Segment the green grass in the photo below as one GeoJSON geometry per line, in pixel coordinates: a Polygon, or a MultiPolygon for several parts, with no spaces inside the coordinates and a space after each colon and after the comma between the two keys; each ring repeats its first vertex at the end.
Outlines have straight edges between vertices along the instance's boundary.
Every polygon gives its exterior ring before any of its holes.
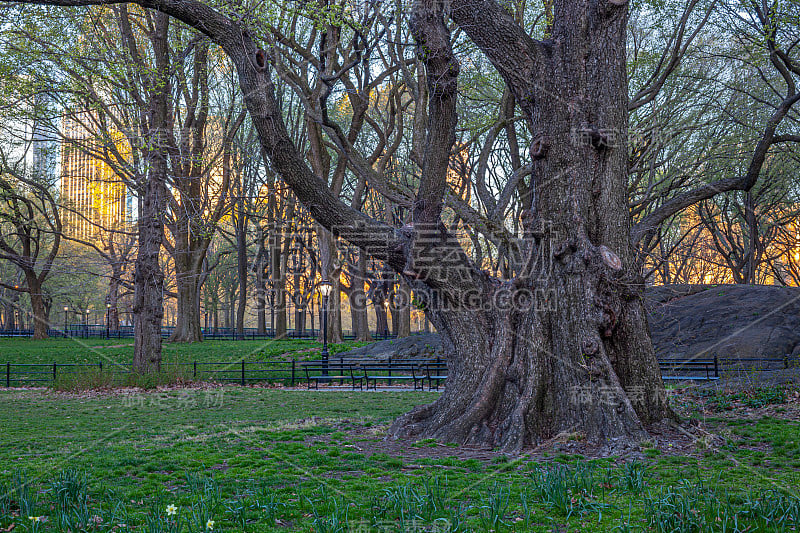
{"type": "MultiPolygon", "coordinates": [[[[245,372],[248,382],[268,378],[271,382],[290,383],[292,374],[292,360],[301,361],[320,358],[321,343],[306,340],[208,341],[193,344],[163,343],[162,373],[152,376],[128,375],[133,355],[132,340],[113,340],[53,339],[42,341],[26,339],[0,339],[0,385],[5,385],[7,369],[6,363],[10,363],[10,386],[53,386],[53,363],[57,366],[55,387],[60,390],[82,390],[103,388],[110,385],[137,386],[149,388],[165,384],[185,383],[189,381],[239,381],[241,374],[239,362],[269,362],[269,365],[250,365],[245,372]],[[275,372],[262,372],[266,367],[272,368],[275,372]],[[69,366],[70,363],[93,366],[69,366]],[[197,362],[196,375],[192,362],[197,362]],[[48,366],[23,366],[33,364],[48,366]],[[203,363],[218,363],[204,366],[203,363]]],[[[341,351],[365,344],[352,341],[328,346],[332,358],[341,351]]],[[[300,379],[302,371],[296,367],[295,377],[300,379]]]]}
{"type": "MultiPolygon", "coordinates": [[[[104,365],[117,364],[129,365],[133,356],[133,339],[51,339],[42,341],[14,338],[0,338],[0,364],[10,363],[97,363],[102,360],[104,365]]],[[[310,340],[266,340],[223,341],[212,340],[191,344],[173,343],[163,342],[163,362],[230,362],[244,359],[249,361],[289,359],[293,357],[302,359],[319,357],[321,344],[310,340]]],[[[350,341],[328,347],[332,354],[364,344],[350,341]]]]}
{"type": "Polygon", "coordinates": [[[706,422],[722,436],[722,443],[690,456],[659,454],[638,461],[590,460],[559,454],[552,461],[540,462],[496,455],[494,459],[458,459],[456,449],[423,439],[398,457],[379,447],[389,420],[414,406],[432,401],[437,394],[416,392],[367,393],[294,391],[230,387],[215,389],[182,389],[164,393],[65,394],[48,391],[0,391],[0,489],[0,529],[16,522],[18,530],[49,531],[178,531],[173,517],[166,515],[167,505],[175,504],[182,531],[204,531],[207,520],[214,520],[214,531],[403,531],[554,531],[796,531],[800,517],[798,447],[800,428],[797,422],[767,417],[745,422],[720,418],[706,422]],[[32,522],[27,516],[47,516],[47,522],[32,522]]]}

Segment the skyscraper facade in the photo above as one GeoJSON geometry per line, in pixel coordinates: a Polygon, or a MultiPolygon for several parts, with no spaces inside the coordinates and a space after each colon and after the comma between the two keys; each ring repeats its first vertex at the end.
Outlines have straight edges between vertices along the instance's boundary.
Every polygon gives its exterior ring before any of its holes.
{"type": "Polygon", "coordinates": [[[64,140],[61,152],[61,199],[66,208],[63,214],[64,231],[70,236],[85,240],[90,240],[102,232],[122,230],[130,223],[130,217],[126,186],[110,166],[100,158],[92,156],[94,139],[80,120],[68,117],[64,122],[64,140]]]}

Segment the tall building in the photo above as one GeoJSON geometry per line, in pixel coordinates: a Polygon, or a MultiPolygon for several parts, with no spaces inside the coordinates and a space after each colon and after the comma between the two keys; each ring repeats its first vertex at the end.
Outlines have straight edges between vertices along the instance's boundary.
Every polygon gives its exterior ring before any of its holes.
{"type": "Polygon", "coordinates": [[[102,233],[125,228],[130,222],[129,204],[126,186],[106,162],[91,155],[93,137],[79,120],[68,118],[64,122],[64,139],[61,154],[61,199],[66,208],[62,216],[64,229],[68,235],[85,240],[91,239],[102,233]]]}
{"type": "MultiPolygon", "coordinates": [[[[56,134],[51,129],[47,127],[48,121],[42,120],[34,120],[32,125],[31,138],[31,169],[35,177],[50,183],[55,179],[59,152],[59,148],[56,134]]],[[[35,106],[40,109],[45,114],[50,103],[50,98],[47,93],[38,93],[35,97],[35,106]]]]}

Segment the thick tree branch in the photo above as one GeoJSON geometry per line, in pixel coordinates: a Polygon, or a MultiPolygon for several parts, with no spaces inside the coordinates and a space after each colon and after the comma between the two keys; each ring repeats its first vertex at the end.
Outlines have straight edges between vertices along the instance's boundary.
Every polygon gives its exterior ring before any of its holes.
{"type": "Polygon", "coordinates": [[[540,75],[544,75],[549,53],[547,44],[531,38],[514,18],[494,0],[452,0],[450,17],[483,52],[498,71],[514,94],[519,103],[524,103],[537,96],[535,84],[540,75]],[[501,41],[504,46],[497,46],[501,41]]]}
{"type": "Polygon", "coordinates": [[[438,0],[418,0],[414,5],[410,21],[412,32],[417,44],[417,53],[426,65],[429,100],[427,142],[423,158],[421,181],[414,204],[413,219],[415,224],[430,224],[439,222],[446,189],[451,150],[455,142],[457,83],[459,67],[452,50],[449,33],[444,21],[444,5],[438,0]]]}

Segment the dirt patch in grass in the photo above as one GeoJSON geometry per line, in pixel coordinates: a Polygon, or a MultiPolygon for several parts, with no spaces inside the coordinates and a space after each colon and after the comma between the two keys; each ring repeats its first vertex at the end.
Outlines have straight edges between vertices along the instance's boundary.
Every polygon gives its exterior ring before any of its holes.
{"type": "Polygon", "coordinates": [[[354,452],[369,456],[380,454],[401,459],[409,464],[453,458],[461,460],[475,459],[483,463],[501,464],[505,461],[510,463],[547,462],[566,457],[593,459],[615,456],[624,461],[663,457],[689,457],[698,458],[716,453],[726,455],[732,447],[768,453],[773,449],[768,443],[748,442],[730,431],[730,424],[771,418],[790,423],[800,422],[800,390],[795,386],[780,385],[778,389],[767,387],[711,392],[706,388],[692,386],[673,390],[671,402],[681,418],[681,423],[659,423],[647,428],[650,436],[648,440],[630,446],[597,445],[585,442],[579,434],[562,434],[533,448],[526,449],[520,456],[505,456],[497,450],[485,447],[460,445],[437,442],[431,439],[411,440],[385,439],[389,424],[365,426],[356,421],[342,420],[334,429],[347,435],[337,441],[327,434],[305,436],[307,446],[322,443],[339,446],[343,452],[354,452]],[[720,404],[720,398],[727,399],[720,404]]]}
{"type": "Polygon", "coordinates": [[[562,434],[534,448],[525,449],[519,456],[506,455],[495,449],[479,446],[437,442],[431,439],[412,440],[406,439],[386,439],[385,435],[390,425],[364,426],[352,420],[344,420],[336,425],[335,430],[346,435],[340,442],[334,442],[331,434],[309,435],[304,438],[305,444],[311,446],[323,443],[337,446],[344,452],[360,453],[368,457],[378,454],[383,454],[412,463],[425,460],[438,460],[452,458],[463,460],[473,459],[485,463],[498,464],[509,463],[522,464],[530,462],[547,462],[566,457],[592,459],[616,456],[624,460],[643,459],[657,455],[664,456],[700,456],[710,448],[721,446],[726,441],[710,427],[695,420],[674,424],[660,424],[649,427],[650,440],[628,447],[600,445],[585,442],[577,434],[562,434]]]}
{"type": "Polygon", "coordinates": [[[712,387],[704,386],[690,386],[672,391],[672,404],[680,416],[687,418],[719,418],[729,420],[756,420],[766,417],[771,417],[794,422],[800,422],[800,386],[792,384],[742,386],[739,381],[726,388],[718,384],[712,387]]]}
{"type": "Polygon", "coordinates": [[[151,394],[166,393],[180,391],[203,391],[219,389],[223,387],[223,384],[214,382],[198,381],[164,385],[149,389],[138,387],[131,387],[113,386],[96,389],[77,391],[60,391],[47,388],[46,391],[50,392],[50,396],[67,399],[100,399],[106,397],[112,398],[117,397],[123,397],[142,394],[151,394]]]}

